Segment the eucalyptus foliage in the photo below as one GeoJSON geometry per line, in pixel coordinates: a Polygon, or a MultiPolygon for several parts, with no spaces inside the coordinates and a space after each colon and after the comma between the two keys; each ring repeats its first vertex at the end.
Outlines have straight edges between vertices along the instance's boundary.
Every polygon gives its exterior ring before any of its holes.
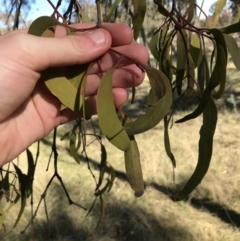
{"type": "MultiPolygon", "coordinates": [[[[128,181],[137,198],[144,194],[144,182],[139,151],[135,136],[153,128],[162,120],[164,124],[164,144],[166,152],[174,169],[176,165],[176,159],[171,149],[171,142],[168,131],[176,107],[179,103],[173,100],[173,96],[186,100],[196,99],[198,103],[194,111],[175,122],[180,123],[196,118],[202,118],[198,149],[198,159],[196,168],[184,187],[171,198],[176,201],[185,199],[203,179],[208,170],[212,155],[214,134],[217,123],[217,109],[214,101],[221,98],[225,88],[228,56],[229,52],[236,67],[240,70],[240,61],[239,48],[232,34],[240,31],[239,17],[235,18],[234,23],[223,28],[216,28],[221,13],[227,1],[223,0],[218,0],[212,17],[206,19],[207,26],[203,28],[197,27],[194,23],[197,8],[202,11],[201,7],[197,5],[195,0],[183,1],[170,1],[154,0],[159,14],[165,19],[154,32],[149,43],[149,49],[157,64],[155,67],[136,65],[148,76],[150,87],[146,105],[146,112],[133,120],[132,116],[126,115],[123,110],[115,105],[112,93],[112,80],[114,72],[125,56],[110,48],[119,58],[118,64],[103,74],[97,96],[97,103],[98,121],[101,132],[109,141],[113,145],[123,152],[128,181]],[[206,49],[210,41],[213,49],[210,56],[206,49]],[[176,46],[176,53],[172,51],[176,46]]],[[[85,101],[85,92],[88,70],[96,61],[87,65],[65,67],[64,72],[62,67],[50,68],[42,72],[41,76],[47,87],[62,103],[61,109],[68,108],[82,116],[64,137],[69,137],[69,144],[70,154],[76,162],[80,163],[79,151],[81,151],[88,160],[87,154],[85,122],[91,119],[91,112],[85,101]]],[[[14,164],[15,172],[9,172],[9,166],[1,169],[2,178],[0,185],[2,192],[1,198],[5,196],[11,204],[8,209],[20,200],[21,206],[14,227],[19,222],[25,207],[27,199],[32,195],[34,174],[37,167],[38,153],[35,159],[27,148],[28,171],[25,175],[18,166],[14,164]],[[10,175],[14,175],[20,185],[16,187],[16,182],[10,183],[10,175]],[[9,194],[13,186],[13,192],[9,194]]],[[[72,28],[70,24],[74,18],[76,22],[89,22],[90,18],[77,1],[71,0],[67,11],[62,15],[57,11],[61,1],[55,6],[49,1],[53,8],[53,15],[40,17],[31,24],[28,33],[36,36],[47,37],[54,37],[55,27],[60,25],[66,28],[68,35],[73,35],[77,32],[88,30],[72,28]]],[[[132,19],[132,26],[135,40],[137,39],[141,31],[146,11],[146,0],[117,0],[103,3],[97,2],[97,25],[93,28],[101,27],[101,21],[112,21],[119,7],[126,7],[132,19]]],[[[111,190],[115,177],[114,170],[107,159],[107,151],[101,141],[101,137],[95,134],[101,150],[99,176],[96,180],[95,198],[100,200],[102,210],[97,227],[103,217],[104,209],[103,194],[111,190]]],[[[86,209],[79,204],[72,201],[58,172],[58,154],[56,146],[56,137],[57,129],[53,136],[52,151],[54,162],[54,173],[41,198],[39,205],[45,197],[48,189],[55,177],[59,180],[70,203],[86,209]]],[[[8,211],[0,209],[0,224],[3,224],[3,215],[8,211]]],[[[36,216],[37,208],[30,221],[36,216]]],[[[93,209],[89,208],[88,213],[93,209]]],[[[135,93],[133,88],[133,98],[135,93]]]]}

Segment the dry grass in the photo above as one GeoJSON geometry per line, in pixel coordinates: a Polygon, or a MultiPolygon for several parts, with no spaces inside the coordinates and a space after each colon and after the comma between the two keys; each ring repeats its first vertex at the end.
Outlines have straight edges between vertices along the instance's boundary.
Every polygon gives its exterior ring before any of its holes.
{"type": "MultiPolygon", "coordinates": [[[[27,208],[22,219],[16,229],[12,230],[11,228],[18,212],[19,206],[14,207],[6,215],[6,227],[8,231],[2,234],[2,241],[23,240],[50,241],[54,240],[65,241],[79,240],[94,241],[126,240],[133,241],[198,241],[235,241],[240,239],[240,193],[239,189],[240,177],[240,164],[239,159],[240,155],[239,142],[240,138],[239,123],[239,115],[222,108],[216,132],[212,163],[209,171],[202,183],[196,189],[185,202],[173,202],[170,198],[171,194],[181,187],[194,170],[197,159],[197,149],[201,119],[193,120],[182,124],[174,125],[170,132],[172,148],[177,160],[176,179],[176,185],[173,184],[172,167],[170,162],[165,153],[163,146],[163,123],[159,124],[155,129],[136,137],[140,148],[143,172],[146,185],[146,191],[142,198],[136,199],[126,180],[124,169],[123,154],[104,140],[108,153],[108,160],[116,171],[117,177],[110,193],[104,195],[105,207],[105,216],[98,230],[94,231],[100,212],[100,206],[98,202],[90,214],[85,218],[86,212],[74,206],[69,205],[59,182],[55,180],[47,195],[47,208],[50,222],[46,222],[46,216],[42,205],[34,222],[34,226],[28,229],[27,233],[19,235],[19,233],[29,221],[31,206],[28,200],[27,208]]],[[[94,199],[94,193],[95,183],[84,161],[78,166],[67,153],[68,142],[58,140],[59,149],[59,171],[68,190],[73,200],[89,209],[94,199]]],[[[38,200],[52,174],[52,167],[49,172],[45,172],[47,163],[52,147],[42,143],[40,157],[34,185],[34,208],[36,208],[38,200]]],[[[95,168],[99,162],[100,156],[100,149],[96,141],[87,148],[93,172],[97,177],[98,173],[95,168]]],[[[19,159],[21,166],[26,166],[25,155],[19,159]]],[[[175,120],[187,113],[177,112],[175,120]]],[[[146,89],[146,85],[139,90],[140,96],[146,89]]],[[[63,133],[63,127],[59,132],[63,133]]],[[[33,152],[37,149],[33,146],[33,152]]]]}

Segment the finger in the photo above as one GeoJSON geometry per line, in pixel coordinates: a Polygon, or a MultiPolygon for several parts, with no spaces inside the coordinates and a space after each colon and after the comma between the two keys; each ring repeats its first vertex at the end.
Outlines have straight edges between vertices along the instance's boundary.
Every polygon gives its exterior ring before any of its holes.
{"type": "Polygon", "coordinates": [[[20,64],[28,67],[35,71],[41,71],[49,67],[63,66],[67,65],[82,64],[89,62],[95,59],[103,54],[110,48],[111,44],[111,37],[109,33],[105,30],[101,29],[96,30],[82,33],[78,35],[68,36],[61,38],[43,38],[30,35],[22,34],[15,35],[9,37],[4,48],[1,52],[1,56],[9,56],[8,49],[12,49],[12,52],[15,53],[14,59],[18,59],[20,64]]]}
{"type": "MultiPolygon", "coordinates": [[[[144,79],[145,74],[134,64],[133,64],[115,70],[113,76],[113,80],[112,82],[113,88],[127,88],[140,85],[144,79]]],[[[87,84],[85,92],[86,97],[87,96],[91,96],[96,95],[101,81],[101,76],[96,74],[92,75],[88,75],[87,80],[87,84]]]]}
{"type": "MultiPolygon", "coordinates": [[[[102,28],[108,31],[110,34],[112,38],[112,47],[114,47],[124,45],[128,45],[132,43],[133,39],[133,33],[130,27],[125,24],[119,23],[102,23],[102,28]]],[[[83,23],[79,24],[72,24],[71,26],[77,29],[86,29],[96,26],[96,24],[94,23],[83,23]]]]}
{"type": "MultiPolygon", "coordinates": [[[[146,65],[148,60],[148,54],[147,50],[143,45],[139,44],[131,44],[133,45],[122,46],[114,48],[114,50],[118,52],[120,54],[117,54],[110,50],[100,58],[100,64],[102,72],[104,72],[109,69],[113,67],[119,62],[118,69],[119,68],[130,64],[137,63],[141,65],[146,65]],[[121,57],[121,61],[120,62],[118,61],[121,57]]],[[[89,74],[98,73],[99,73],[99,67],[96,61],[89,70],[89,74]]]]}

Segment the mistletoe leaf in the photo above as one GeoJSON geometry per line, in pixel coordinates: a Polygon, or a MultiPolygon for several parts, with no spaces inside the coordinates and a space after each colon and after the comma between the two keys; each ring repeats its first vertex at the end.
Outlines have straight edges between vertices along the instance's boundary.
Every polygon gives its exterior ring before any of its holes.
{"type": "MultiPolygon", "coordinates": [[[[168,79],[164,73],[158,70],[156,72],[154,69],[154,77],[157,73],[159,78],[158,78],[160,82],[159,87],[162,86],[163,83],[165,91],[163,90],[162,94],[165,94],[160,99],[154,93],[152,89],[150,90],[148,98],[148,108],[145,114],[140,116],[139,118],[134,121],[125,124],[124,127],[126,131],[129,135],[133,135],[141,133],[146,131],[152,128],[158,124],[164,117],[168,112],[171,106],[172,102],[172,91],[169,79],[168,79]]],[[[147,75],[149,73],[150,67],[148,67],[147,75]]],[[[149,75],[149,78],[151,78],[151,75],[149,75]]],[[[160,88],[159,91],[161,91],[160,88]]]]}
{"type": "Polygon", "coordinates": [[[123,0],[115,0],[114,2],[109,9],[108,12],[106,20],[106,22],[109,22],[113,13],[116,9],[118,6],[123,0]]]}
{"type": "Polygon", "coordinates": [[[135,197],[139,197],[143,195],[144,191],[144,184],[142,171],[140,159],[140,155],[137,143],[134,137],[135,136],[129,136],[129,137],[131,141],[131,145],[130,149],[124,152],[125,165],[126,173],[128,180],[129,183],[131,187],[134,191],[135,193],[135,197]]]}
{"type": "Polygon", "coordinates": [[[115,69],[109,69],[104,75],[102,79],[98,90],[97,97],[97,114],[98,112],[99,125],[103,133],[110,142],[119,149],[123,151],[127,151],[130,147],[130,140],[127,134],[119,120],[117,116],[113,98],[112,91],[112,78],[114,70],[115,69]]]}
{"type": "Polygon", "coordinates": [[[138,40],[137,39],[139,35],[140,30],[141,30],[145,15],[146,11],[146,4],[145,0],[132,0],[133,3],[134,13],[132,21],[134,33],[134,40],[138,40]]]}
{"type": "Polygon", "coordinates": [[[180,192],[173,200],[178,201],[182,200],[192,192],[197,185],[199,185],[206,174],[208,170],[210,163],[212,155],[213,142],[213,138],[216,127],[217,121],[217,109],[213,100],[210,98],[206,107],[203,112],[203,122],[202,126],[200,130],[199,149],[198,162],[196,167],[192,175],[184,187],[180,192]]]}

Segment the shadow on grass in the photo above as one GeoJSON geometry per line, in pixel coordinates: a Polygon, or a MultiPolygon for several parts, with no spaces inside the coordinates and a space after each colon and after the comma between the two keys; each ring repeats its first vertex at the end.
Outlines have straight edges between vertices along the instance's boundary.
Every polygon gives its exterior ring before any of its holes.
{"type": "MultiPolygon", "coordinates": [[[[67,200],[63,196],[64,194],[60,185],[54,183],[54,199],[58,200],[55,204],[53,210],[48,210],[49,222],[35,220],[32,230],[29,228],[25,234],[18,234],[12,235],[12,239],[6,239],[6,241],[14,240],[25,241],[98,241],[169,241],[185,241],[194,240],[194,238],[190,232],[182,227],[180,227],[172,219],[169,223],[169,219],[163,216],[156,217],[154,214],[140,208],[136,205],[123,202],[112,196],[108,197],[107,203],[105,207],[105,216],[96,232],[95,228],[99,218],[100,212],[100,205],[96,201],[96,205],[87,218],[84,217],[84,211],[81,219],[76,216],[79,210],[78,210],[77,206],[67,210],[65,203],[67,200]]],[[[50,202],[53,198],[53,194],[49,193],[48,201],[50,202]]],[[[68,192],[73,193],[77,191],[73,189],[68,192]]]]}
{"type": "MultiPolygon", "coordinates": [[[[186,203],[187,202],[193,207],[199,210],[203,211],[207,211],[220,219],[224,222],[228,224],[232,225],[236,227],[240,227],[240,213],[225,207],[216,202],[210,200],[206,197],[207,198],[196,198],[192,197],[191,199],[186,199],[186,203]]],[[[176,195],[176,190],[159,185],[156,183],[151,183],[150,186],[157,190],[166,195],[171,199],[171,198],[175,193],[176,195]]],[[[181,186],[183,185],[178,185],[181,186]]]]}
{"type": "MultiPolygon", "coordinates": [[[[210,200],[206,197],[199,199],[201,198],[196,198],[192,197],[188,202],[190,205],[199,210],[206,210],[220,219],[224,222],[231,225],[238,227],[240,227],[240,214],[235,211],[225,207],[217,203],[210,200]]],[[[171,198],[175,193],[176,195],[176,190],[166,187],[167,186],[162,186],[156,183],[146,183],[146,186],[150,186],[171,198]]],[[[116,170],[115,169],[116,178],[120,179],[123,181],[127,181],[127,178],[126,173],[116,170]]],[[[90,159],[89,158],[89,162],[93,168],[99,170],[100,166],[98,162],[94,160],[90,159]]],[[[47,140],[43,140],[44,144],[49,145],[51,144],[47,140]]],[[[107,167],[106,172],[110,173],[110,169],[108,168],[107,167]]],[[[181,187],[184,185],[180,183],[177,187],[181,187]]],[[[65,149],[68,151],[69,153],[69,149],[65,149]]],[[[84,161],[84,158],[81,159],[84,161]]]]}

